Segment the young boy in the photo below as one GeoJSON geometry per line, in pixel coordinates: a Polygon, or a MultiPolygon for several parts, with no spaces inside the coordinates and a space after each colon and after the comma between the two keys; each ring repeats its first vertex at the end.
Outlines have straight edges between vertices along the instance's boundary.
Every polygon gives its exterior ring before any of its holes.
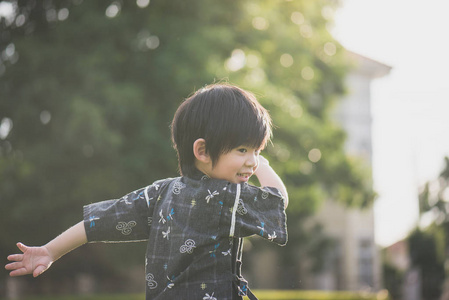
{"type": "Polygon", "coordinates": [[[87,242],[147,241],[146,264],[146,299],[208,299],[212,300],[239,299],[246,295],[256,300],[241,275],[242,238],[255,234],[284,246],[287,241],[285,208],[287,204],[287,192],[283,183],[260,153],[271,137],[271,121],[269,115],[252,94],[237,87],[224,84],[217,84],[205,87],[183,102],[176,112],[172,124],[172,141],[177,152],[181,177],[164,179],[129,194],[119,199],[95,203],[84,207],[84,220],[41,247],[28,247],[20,243],[16,244],[23,253],[8,256],[9,263],[6,267],[12,276],[31,274],[35,277],[44,272],[55,261],[68,252],[87,242]],[[259,188],[246,183],[255,174],[263,188],[259,188]]]}

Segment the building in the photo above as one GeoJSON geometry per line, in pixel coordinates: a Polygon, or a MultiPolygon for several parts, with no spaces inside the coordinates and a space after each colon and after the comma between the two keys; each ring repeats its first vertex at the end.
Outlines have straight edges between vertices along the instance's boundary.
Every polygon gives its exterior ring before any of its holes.
{"type": "MultiPolygon", "coordinates": [[[[332,200],[327,200],[313,219],[323,225],[324,233],[331,237],[335,242],[334,249],[328,254],[324,270],[316,274],[312,274],[304,279],[304,288],[309,289],[334,290],[370,290],[377,291],[382,287],[380,251],[375,243],[374,220],[374,212],[373,207],[362,209],[349,208],[332,200]]],[[[370,167],[372,163],[372,140],[371,127],[372,123],[371,108],[371,93],[370,86],[373,80],[387,75],[390,71],[391,67],[349,51],[346,55],[354,67],[351,73],[346,77],[347,94],[339,103],[334,115],[335,120],[340,123],[347,134],[345,149],[348,155],[360,158],[370,167]]]]}

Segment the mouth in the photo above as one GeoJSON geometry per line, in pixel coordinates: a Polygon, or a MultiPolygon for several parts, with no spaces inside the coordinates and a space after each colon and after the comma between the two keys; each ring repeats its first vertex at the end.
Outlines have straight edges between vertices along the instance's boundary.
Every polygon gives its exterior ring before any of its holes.
{"type": "Polygon", "coordinates": [[[240,180],[245,181],[245,182],[249,180],[249,179],[252,175],[252,173],[237,173],[237,176],[240,180]]]}

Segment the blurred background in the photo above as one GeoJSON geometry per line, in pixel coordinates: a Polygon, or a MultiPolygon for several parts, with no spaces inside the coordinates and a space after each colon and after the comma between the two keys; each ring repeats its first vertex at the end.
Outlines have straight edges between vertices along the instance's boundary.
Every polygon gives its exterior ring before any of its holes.
{"type": "MultiPolygon", "coordinates": [[[[449,139],[445,138],[449,123],[447,74],[449,46],[444,37],[449,21],[443,14],[449,6],[445,0],[346,0],[294,1],[276,0],[180,1],[140,0],[134,1],[30,0],[26,1],[0,1],[0,203],[0,254],[5,264],[7,255],[14,252],[17,240],[29,245],[41,245],[81,219],[83,204],[116,198],[161,178],[177,176],[176,154],[171,145],[169,125],[176,107],[196,89],[213,82],[227,81],[252,91],[270,112],[276,127],[273,142],[264,152],[287,185],[290,198],[288,210],[289,244],[281,248],[255,238],[245,240],[244,275],[254,289],[378,292],[387,289],[392,299],[445,299],[449,237],[448,215],[449,187],[449,139]]],[[[144,289],[144,263],[145,243],[127,244],[90,244],[70,253],[39,278],[9,278],[6,271],[0,273],[0,296],[111,293],[142,293],[144,289]]]]}

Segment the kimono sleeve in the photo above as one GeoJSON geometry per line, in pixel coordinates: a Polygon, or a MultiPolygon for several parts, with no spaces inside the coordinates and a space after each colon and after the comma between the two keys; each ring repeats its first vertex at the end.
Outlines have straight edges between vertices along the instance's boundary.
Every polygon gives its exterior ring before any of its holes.
{"type": "Polygon", "coordinates": [[[119,199],[99,202],[84,206],[84,224],[87,236],[88,242],[127,242],[148,240],[154,206],[158,192],[158,185],[152,184],[152,185],[142,188],[130,193],[119,199]]]}
{"type": "Polygon", "coordinates": [[[241,194],[235,206],[236,208],[233,214],[235,213],[235,231],[234,236],[241,237],[245,237],[253,235],[257,235],[283,246],[287,243],[287,235],[286,216],[284,202],[285,201],[278,189],[269,187],[259,188],[252,186],[244,186],[241,190],[241,194]]]}

